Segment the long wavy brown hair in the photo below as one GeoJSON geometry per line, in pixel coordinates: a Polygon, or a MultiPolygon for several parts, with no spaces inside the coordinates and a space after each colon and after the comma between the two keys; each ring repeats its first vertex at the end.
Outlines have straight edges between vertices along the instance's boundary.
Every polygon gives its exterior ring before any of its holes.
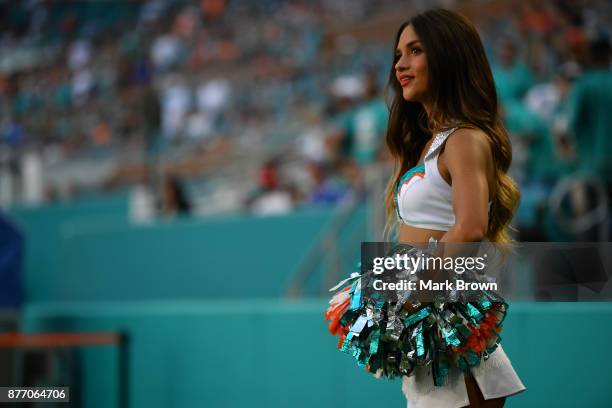
{"type": "Polygon", "coordinates": [[[507,173],[512,157],[510,142],[499,113],[497,94],[493,77],[479,34],[473,25],[461,15],[444,9],[434,9],[418,14],[400,26],[395,37],[393,60],[386,90],[386,94],[390,112],[386,138],[386,143],[395,163],[393,175],[388,183],[385,195],[386,221],[384,235],[389,238],[391,232],[396,230],[398,223],[395,213],[394,188],[400,178],[407,170],[416,165],[424,146],[434,133],[454,127],[477,128],[485,132],[489,139],[494,162],[496,187],[490,209],[486,238],[493,242],[511,242],[508,228],[518,205],[520,194],[516,184],[507,173]],[[407,25],[412,25],[424,48],[428,66],[428,100],[432,101],[429,117],[420,102],[404,101],[401,87],[395,76],[395,66],[397,59],[395,51],[402,32],[407,25]]]}

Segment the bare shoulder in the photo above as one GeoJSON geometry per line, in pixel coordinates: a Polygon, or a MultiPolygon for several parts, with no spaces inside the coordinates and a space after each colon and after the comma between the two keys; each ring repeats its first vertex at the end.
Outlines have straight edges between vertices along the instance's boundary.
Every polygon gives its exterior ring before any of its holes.
{"type": "Polygon", "coordinates": [[[470,160],[487,161],[492,158],[489,138],[483,130],[475,128],[460,128],[455,131],[447,138],[444,151],[446,156],[451,160],[456,159],[463,161],[470,160]]]}

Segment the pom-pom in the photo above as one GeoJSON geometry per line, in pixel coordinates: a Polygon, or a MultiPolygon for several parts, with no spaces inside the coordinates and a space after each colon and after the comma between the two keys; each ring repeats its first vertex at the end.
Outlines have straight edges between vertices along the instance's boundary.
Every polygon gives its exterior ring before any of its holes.
{"type": "Polygon", "coordinates": [[[366,292],[362,290],[372,284],[372,275],[366,273],[340,283],[352,282],[343,288],[331,298],[329,307],[325,312],[325,319],[330,321],[328,328],[330,333],[339,337],[337,345],[340,350],[353,356],[357,362],[376,378],[393,378],[412,374],[416,366],[431,365],[433,385],[443,385],[450,365],[455,365],[463,370],[479,365],[480,361],[495,350],[500,341],[501,324],[505,318],[508,304],[495,292],[481,291],[474,298],[478,301],[420,303],[400,294],[395,301],[384,298],[374,291],[366,292]]]}

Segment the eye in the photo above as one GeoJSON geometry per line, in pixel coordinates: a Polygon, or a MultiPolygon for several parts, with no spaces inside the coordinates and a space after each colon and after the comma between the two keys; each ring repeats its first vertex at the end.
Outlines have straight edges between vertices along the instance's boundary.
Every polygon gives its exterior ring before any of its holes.
{"type": "Polygon", "coordinates": [[[413,47],[410,49],[410,53],[413,55],[419,55],[422,51],[422,49],[418,47],[413,47]]]}

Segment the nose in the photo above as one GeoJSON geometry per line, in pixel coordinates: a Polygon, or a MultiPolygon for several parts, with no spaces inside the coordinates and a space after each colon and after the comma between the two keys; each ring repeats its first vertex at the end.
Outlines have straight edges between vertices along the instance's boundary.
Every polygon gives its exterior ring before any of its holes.
{"type": "Polygon", "coordinates": [[[403,71],[407,69],[408,69],[408,59],[404,56],[402,55],[401,57],[400,55],[394,67],[396,71],[403,71]]]}

